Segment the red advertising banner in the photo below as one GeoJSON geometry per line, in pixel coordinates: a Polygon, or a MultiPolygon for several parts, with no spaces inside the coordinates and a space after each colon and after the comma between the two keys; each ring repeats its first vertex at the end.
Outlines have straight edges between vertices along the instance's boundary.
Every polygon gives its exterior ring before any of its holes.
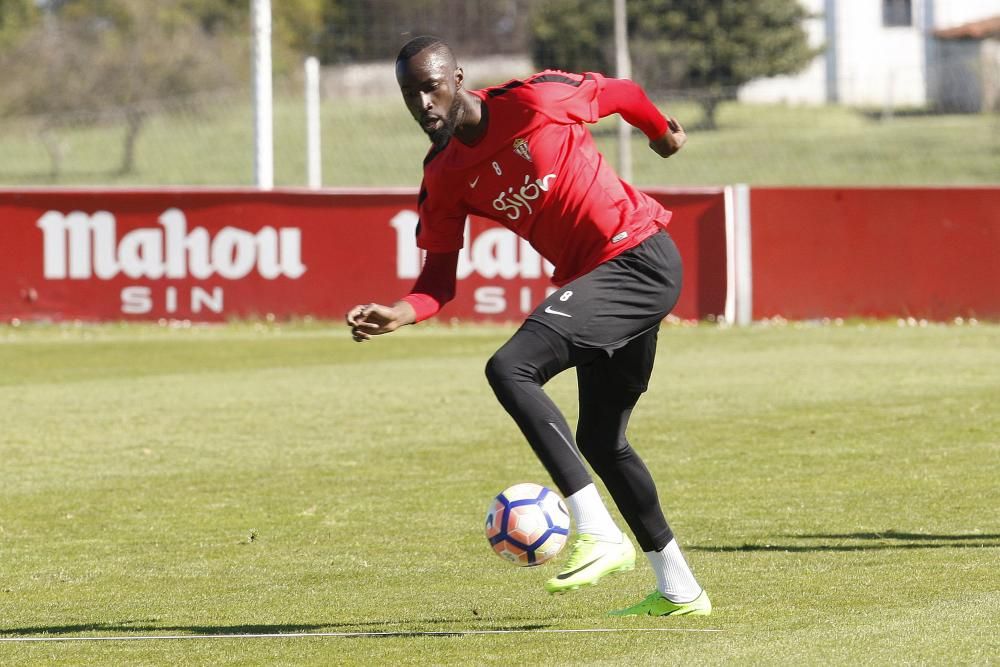
{"type": "Polygon", "coordinates": [[[942,320],[960,317],[1000,318],[1000,188],[752,188],[751,193],[753,289],[753,318],[780,316],[790,319],[833,317],[908,317],[942,320]]]}
{"type": "MultiPolygon", "coordinates": [[[[55,190],[0,191],[0,320],[60,320],[179,319],[213,321],[262,316],[340,318],[352,305],[369,301],[392,302],[410,289],[422,263],[414,242],[417,192],[409,190],[349,191],[338,192],[172,189],[128,190],[55,190]]],[[[480,321],[519,321],[548,293],[551,268],[526,242],[487,220],[471,218],[459,264],[459,295],[439,316],[480,321]]],[[[686,319],[722,313],[725,297],[724,205],[721,189],[693,191],[656,190],[649,193],[675,212],[670,228],[685,260],[685,286],[675,314],[686,319]]]]}

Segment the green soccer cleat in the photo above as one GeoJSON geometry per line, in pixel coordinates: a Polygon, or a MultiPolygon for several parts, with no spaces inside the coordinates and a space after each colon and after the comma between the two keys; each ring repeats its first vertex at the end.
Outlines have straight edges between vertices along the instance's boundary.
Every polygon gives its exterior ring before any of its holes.
{"type": "Polygon", "coordinates": [[[572,551],[562,571],[556,576],[545,583],[545,589],[550,593],[560,593],[578,589],[582,586],[595,585],[604,576],[610,573],[633,570],[635,563],[635,550],[630,540],[623,534],[620,542],[610,542],[601,540],[589,534],[579,534],[572,547],[572,551]]]}
{"type": "Polygon", "coordinates": [[[675,603],[664,597],[659,591],[655,591],[649,595],[641,602],[633,606],[609,612],[609,616],[625,616],[638,615],[661,616],[678,616],[682,615],[701,616],[711,615],[712,605],[707,593],[703,590],[695,600],[685,603],[675,603]]]}

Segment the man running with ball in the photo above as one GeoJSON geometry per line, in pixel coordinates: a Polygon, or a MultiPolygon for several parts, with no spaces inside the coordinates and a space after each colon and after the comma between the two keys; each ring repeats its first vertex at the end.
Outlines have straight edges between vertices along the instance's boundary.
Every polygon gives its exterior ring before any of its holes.
{"type": "Polygon", "coordinates": [[[712,603],[691,572],[660,507],[653,478],[624,435],[632,410],[647,386],[654,362],[658,326],[678,301],[683,267],[676,246],[665,229],[672,213],[619,178],[598,151],[585,124],[616,113],[646,134],[651,149],[666,159],[685,144],[686,134],[674,118],[665,118],[635,83],[593,73],[577,74],[549,71],[481,90],[466,90],[463,73],[447,43],[424,35],[405,44],[396,59],[396,77],[409,112],[431,140],[418,201],[417,245],[426,251],[425,264],[411,292],[391,306],[370,303],[352,308],[345,317],[359,343],[431,317],[455,295],[457,263],[467,216],[473,214],[495,220],[529,242],[555,269],[552,281],[558,287],[489,360],[485,373],[500,403],[509,412],[565,498],[578,532],[563,571],[545,583],[548,592],[559,593],[594,584],[606,574],[633,569],[636,551],[605,508],[584,461],[600,476],[655,572],[658,588],[643,600],[611,615],[709,615],[712,603]],[[579,390],[579,420],[575,434],[541,386],[568,368],[576,368],[579,390]]]}

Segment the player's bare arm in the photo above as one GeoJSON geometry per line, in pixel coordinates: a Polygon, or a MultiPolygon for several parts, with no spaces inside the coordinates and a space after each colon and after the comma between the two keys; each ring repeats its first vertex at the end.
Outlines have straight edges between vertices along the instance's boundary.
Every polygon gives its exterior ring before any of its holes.
{"type": "Polygon", "coordinates": [[[362,342],[370,340],[372,336],[390,333],[402,326],[414,323],[416,318],[413,307],[407,301],[400,301],[390,306],[373,303],[355,306],[345,316],[346,322],[351,328],[352,337],[357,342],[362,342]]]}
{"type": "Polygon", "coordinates": [[[679,151],[686,142],[687,138],[686,133],[681,125],[674,117],[668,116],[668,127],[666,133],[657,139],[649,141],[649,145],[651,149],[663,158],[667,158],[679,151]]]}

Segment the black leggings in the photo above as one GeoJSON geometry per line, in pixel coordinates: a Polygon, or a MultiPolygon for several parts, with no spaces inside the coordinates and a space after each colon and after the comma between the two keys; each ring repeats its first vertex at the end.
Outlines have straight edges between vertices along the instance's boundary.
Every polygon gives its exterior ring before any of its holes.
{"type": "Polygon", "coordinates": [[[625,433],[630,415],[642,391],[623,379],[631,375],[622,371],[623,365],[645,364],[650,371],[656,342],[656,327],[636,338],[610,356],[603,350],[575,346],[557,332],[540,323],[528,320],[486,365],[486,375],[499,401],[513,418],[562,493],[569,496],[592,482],[584,463],[584,458],[605,484],[643,551],[660,550],[674,537],[660,508],[654,482],[644,463],[626,439],[625,433]],[[557,374],[571,367],[577,367],[580,412],[575,440],[568,424],[558,408],[544,392],[542,386],[557,374]]]}

